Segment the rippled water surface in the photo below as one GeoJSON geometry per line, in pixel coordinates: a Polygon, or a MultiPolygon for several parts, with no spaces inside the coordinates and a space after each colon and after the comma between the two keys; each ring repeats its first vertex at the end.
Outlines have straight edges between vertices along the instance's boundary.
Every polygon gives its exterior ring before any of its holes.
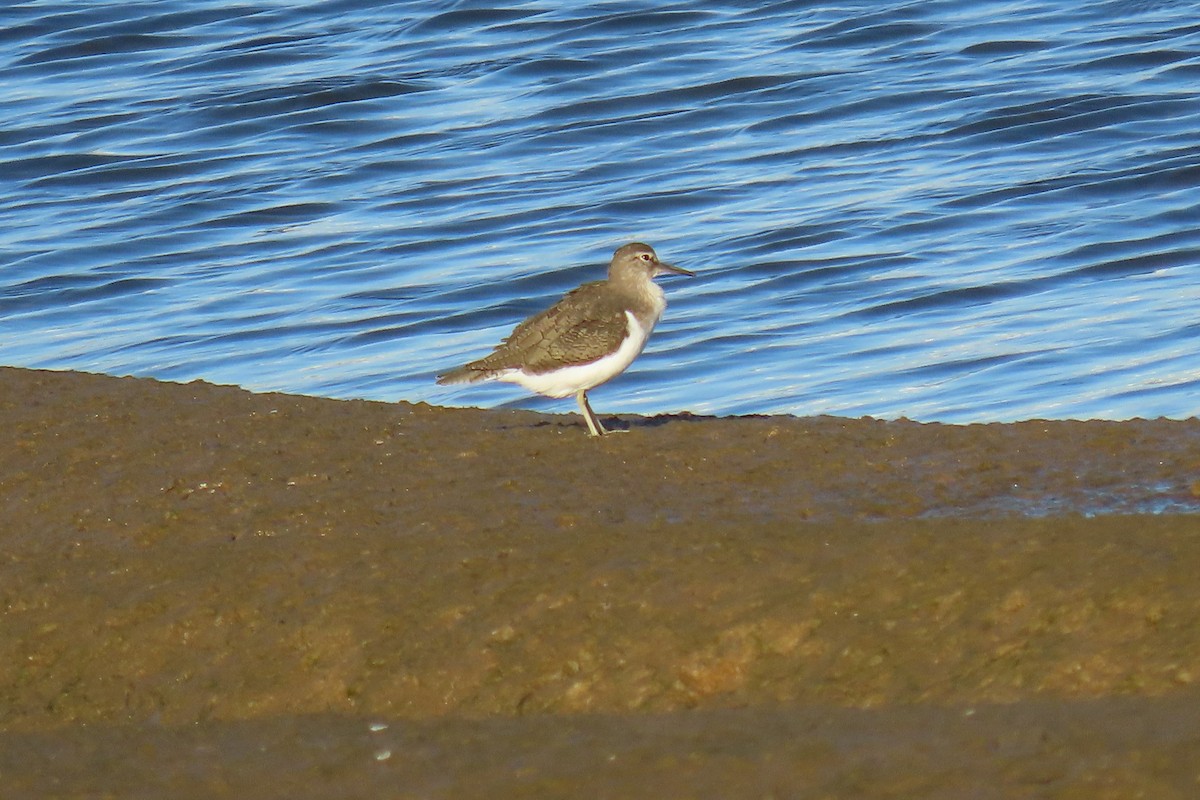
{"type": "Polygon", "coordinates": [[[953,421],[1200,414],[1200,22],[1193,2],[512,3],[155,2],[11,2],[0,8],[0,363],[210,381],[307,394],[571,410],[571,402],[530,398],[517,386],[436,387],[434,374],[484,353],[515,323],[582,281],[597,279],[616,245],[642,239],[699,277],[662,279],[671,305],[645,353],[624,376],[592,393],[599,411],[870,415],[953,421]]]}

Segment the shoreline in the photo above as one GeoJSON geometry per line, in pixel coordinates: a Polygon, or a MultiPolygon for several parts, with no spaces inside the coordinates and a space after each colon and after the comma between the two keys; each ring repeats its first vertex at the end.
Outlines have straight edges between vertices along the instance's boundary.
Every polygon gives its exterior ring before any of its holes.
{"type": "Polygon", "coordinates": [[[2,536],[6,635],[0,643],[0,774],[8,786],[46,787],[44,751],[74,766],[57,775],[65,795],[153,786],[180,797],[213,795],[180,779],[190,769],[268,794],[286,772],[305,776],[308,756],[338,768],[297,792],[317,797],[371,778],[408,776],[405,792],[434,797],[501,796],[520,784],[630,797],[650,778],[672,788],[735,795],[773,774],[777,792],[810,773],[829,796],[875,796],[908,784],[925,796],[962,796],[962,790],[1080,791],[1100,786],[1186,797],[1199,765],[1191,710],[1200,677],[1200,517],[1142,510],[1200,510],[1200,421],[1032,422],[963,426],[838,418],[627,418],[629,433],[590,440],[579,416],[255,394],[231,387],[0,367],[0,440],[11,457],[0,468],[8,518],[2,536]],[[251,741],[293,742],[253,767],[236,754],[251,741]],[[173,766],[179,784],[124,759],[131,748],[173,766]],[[597,753],[610,751],[622,765],[596,784],[597,753]],[[513,762],[525,764],[522,782],[511,783],[513,762]]]}

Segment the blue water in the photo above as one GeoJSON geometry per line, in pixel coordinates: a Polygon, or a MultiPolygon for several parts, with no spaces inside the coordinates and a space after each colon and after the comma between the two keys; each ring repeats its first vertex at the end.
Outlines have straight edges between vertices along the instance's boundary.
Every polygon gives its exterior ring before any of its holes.
{"type": "Polygon", "coordinates": [[[968,2],[714,3],[237,2],[5,2],[0,25],[0,364],[208,381],[327,396],[573,410],[572,402],[531,398],[516,386],[436,387],[434,374],[485,353],[514,324],[580,282],[599,278],[614,247],[640,239],[699,277],[663,279],[670,305],[646,352],[626,374],[592,393],[598,411],[871,415],[947,421],[1192,416],[1200,413],[1200,22],[1195,2],[968,2]]]}

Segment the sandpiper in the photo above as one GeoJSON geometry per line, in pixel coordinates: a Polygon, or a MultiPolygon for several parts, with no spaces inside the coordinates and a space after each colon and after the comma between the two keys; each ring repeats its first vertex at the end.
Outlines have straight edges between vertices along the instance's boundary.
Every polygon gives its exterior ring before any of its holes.
{"type": "Polygon", "coordinates": [[[660,274],[672,273],[693,276],[691,271],[662,262],[650,246],[631,242],[614,251],[606,280],[587,283],[569,292],[553,306],[523,321],[490,354],[438,377],[438,384],[470,383],[494,380],[516,383],[536,393],[555,398],[574,395],[593,437],[608,433],[590,407],[586,392],[623,372],[643,349],[666,306],[664,292],[651,280],[660,274]]]}

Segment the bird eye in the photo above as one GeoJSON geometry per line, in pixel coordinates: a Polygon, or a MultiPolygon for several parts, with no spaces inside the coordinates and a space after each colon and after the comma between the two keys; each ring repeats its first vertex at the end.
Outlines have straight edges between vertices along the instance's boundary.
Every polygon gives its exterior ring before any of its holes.
{"type": "Polygon", "coordinates": [[[646,253],[641,253],[640,258],[644,261],[649,261],[652,259],[651,258],[650,254],[646,253]]]}

